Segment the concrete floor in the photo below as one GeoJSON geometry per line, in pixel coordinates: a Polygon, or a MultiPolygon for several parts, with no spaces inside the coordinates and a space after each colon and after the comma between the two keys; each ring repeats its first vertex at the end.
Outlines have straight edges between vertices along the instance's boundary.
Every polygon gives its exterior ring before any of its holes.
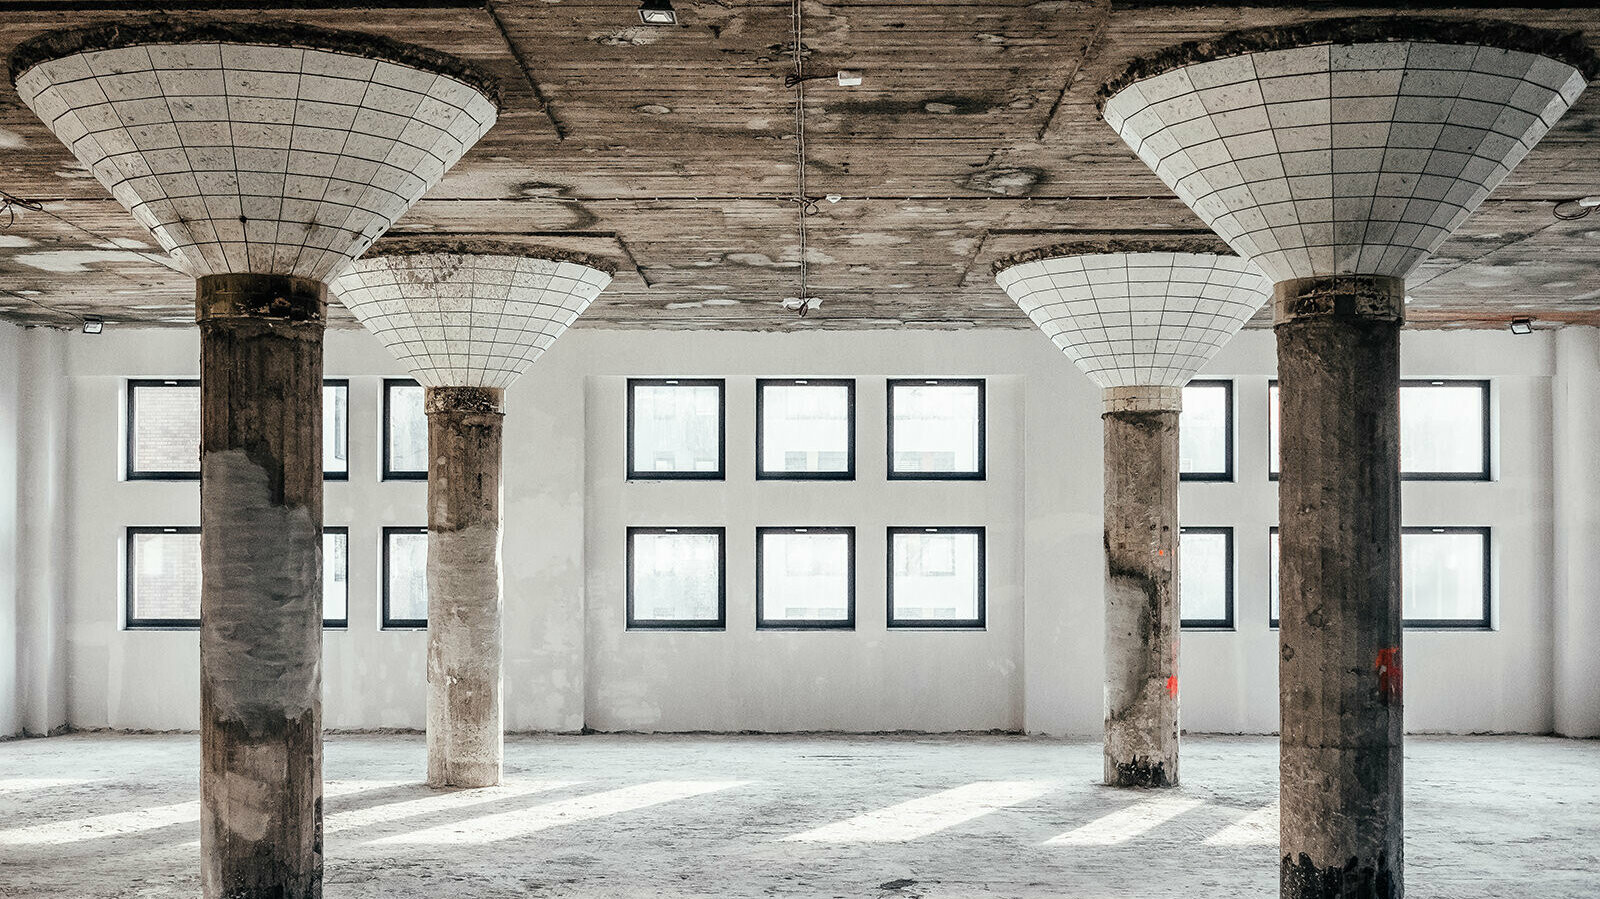
{"type": "MultiPolygon", "coordinates": [[[[508,738],[506,786],[492,790],[436,794],[420,784],[425,748],[419,735],[333,735],[326,748],[326,895],[330,897],[837,897],[1259,897],[1276,895],[1276,741],[1270,738],[1186,737],[1182,789],[1157,794],[1097,786],[1099,744],[998,736],[924,737],[597,736],[508,738]]],[[[0,897],[162,897],[198,895],[197,737],[190,735],[78,735],[0,743],[0,897]]],[[[1600,743],[1524,737],[1462,738],[1418,737],[1407,742],[1408,897],[1600,897],[1600,743]]]]}

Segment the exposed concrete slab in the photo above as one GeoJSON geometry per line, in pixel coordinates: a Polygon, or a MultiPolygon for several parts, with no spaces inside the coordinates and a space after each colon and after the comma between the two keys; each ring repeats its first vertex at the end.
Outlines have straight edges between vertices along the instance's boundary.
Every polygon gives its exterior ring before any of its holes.
{"type": "MultiPolygon", "coordinates": [[[[327,742],[327,894],[348,897],[667,897],[1038,897],[1257,899],[1275,892],[1277,839],[1270,812],[1277,795],[1277,742],[1269,738],[1189,737],[1182,788],[1142,793],[1099,786],[1100,744],[1011,737],[689,737],[637,736],[507,737],[506,785],[495,790],[439,792],[419,783],[425,740],[419,735],[331,735],[327,742]],[[898,807],[944,828],[884,819],[879,840],[851,842],[785,839],[898,807]],[[415,841],[429,832],[479,836],[479,843],[415,841]],[[985,812],[965,788],[981,783],[1009,785],[988,793],[985,812]],[[483,830],[496,815],[500,832],[483,830]]],[[[89,735],[0,743],[0,883],[17,895],[47,899],[194,895],[196,820],[165,824],[162,809],[195,800],[196,736],[89,735]],[[60,824],[63,837],[22,845],[17,831],[60,824]],[[130,818],[102,819],[142,811],[149,827],[129,830],[130,818]],[[97,818],[100,829],[72,838],[71,831],[97,818]]],[[[1590,774],[1600,762],[1600,742],[1527,737],[1418,738],[1408,741],[1411,899],[1487,899],[1508,896],[1577,899],[1595,896],[1600,788],[1590,774]]]]}

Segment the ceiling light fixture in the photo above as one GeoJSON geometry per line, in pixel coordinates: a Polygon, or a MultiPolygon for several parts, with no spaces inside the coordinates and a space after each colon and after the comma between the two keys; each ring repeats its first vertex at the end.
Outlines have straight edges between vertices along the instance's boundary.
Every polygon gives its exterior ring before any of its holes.
{"type": "Polygon", "coordinates": [[[648,26],[671,26],[677,24],[676,13],[669,0],[642,0],[639,10],[639,16],[642,23],[648,26]]]}
{"type": "Polygon", "coordinates": [[[841,86],[849,87],[862,85],[863,76],[860,70],[839,70],[837,73],[837,83],[841,86]]]}
{"type": "Polygon", "coordinates": [[[1531,334],[1533,331],[1533,320],[1529,317],[1510,320],[1510,330],[1513,334],[1522,335],[1531,334]]]}
{"type": "Polygon", "coordinates": [[[104,326],[104,320],[96,316],[87,316],[83,318],[82,327],[83,333],[90,334],[98,334],[102,333],[104,326]]]}

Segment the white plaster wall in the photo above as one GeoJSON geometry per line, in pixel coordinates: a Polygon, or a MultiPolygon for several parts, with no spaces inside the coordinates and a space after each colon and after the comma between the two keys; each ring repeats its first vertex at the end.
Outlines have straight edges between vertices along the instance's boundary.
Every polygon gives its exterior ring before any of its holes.
{"type": "MultiPolygon", "coordinates": [[[[1505,731],[1543,733],[1551,730],[1551,637],[1553,549],[1551,415],[1552,335],[1547,331],[1519,338],[1504,332],[1405,332],[1402,337],[1402,378],[1487,378],[1491,380],[1495,480],[1488,482],[1405,481],[1402,486],[1403,526],[1490,526],[1494,581],[1492,631],[1406,630],[1404,637],[1407,730],[1457,732],[1505,731]]],[[[1271,332],[1251,331],[1240,334],[1203,372],[1205,377],[1234,378],[1238,453],[1235,483],[1184,482],[1180,490],[1180,518],[1188,526],[1230,526],[1235,529],[1236,629],[1230,632],[1185,631],[1182,653],[1182,714],[1185,729],[1204,732],[1275,732],[1278,727],[1276,630],[1269,628],[1270,528],[1278,523],[1277,484],[1268,477],[1267,385],[1275,369],[1275,342],[1271,332]]]]}
{"type": "MultiPolygon", "coordinates": [[[[506,722],[511,729],[1018,729],[1050,733],[1097,734],[1101,719],[1101,435],[1098,392],[1040,335],[1030,331],[919,331],[773,334],[579,330],[569,333],[509,392],[505,458],[506,722]],[[625,632],[623,625],[623,532],[629,524],[719,524],[728,528],[729,628],[721,633],[625,632]],[[988,629],[980,632],[887,632],[883,626],[884,527],[890,524],[981,524],[988,527],[988,629]],[[850,633],[755,632],[753,624],[753,536],[756,525],[856,525],[858,627],[850,633]],[[622,433],[626,376],[722,376],[728,379],[728,481],[718,483],[625,483],[622,433]],[[989,478],[984,482],[888,483],[884,478],[884,378],[892,376],[989,377],[989,478]],[[858,480],[844,484],[753,481],[754,378],[809,375],[858,378],[858,480]]],[[[1549,732],[1553,693],[1552,336],[1417,332],[1402,341],[1406,376],[1491,377],[1497,399],[1497,482],[1405,484],[1405,523],[1494,527],[1496,631],[1407,633],[1407,725],[1414,730],[1549,732]]],[[[127,525],[196,523],[195,483],[119,482],[120,408],[126,377],[195,375],[198,340],[194,332],[116,330],[69,342],[70,478],[68,593],[69,719],[77,727],[190,728],[197,726],[197,634],[119,631],[122,532],[127,525]]],[[[379,529],[425,523],[425,484],[378,481],[382,376],[404,374],[363,331],[329,334],[326,374],[351,379],[351,481],[326,485],[326,521],[351,527],[350,629],[325,637],[325,722],[332,728],[419,727],[423,724],[425,633],[378,631],[379,529]]],[[[1195,731],[1273,731],[1276,727],[1276,633],[1267,627],[1267,532],[1276,521],[1276,487],[1266,478],[1266,383],[1275,366],[1272,334],[1251,331],[1225,350],[1204,374],[1237,379],[1238,482],[1182,486],[1183,522],[1236,528],[1236,631],[1185,634],[1182,664],[1185,728],[1195,731]]]]}
{"type": "Polygon", "coordinates": [[[1556,335],[1558,373],[1553,385],[1555,440],[1554,514],[1556,523],[1554,643],[1554,730],[1559,734],[1577,737],[1600,737],[1600,676],[1596,669],[1596,646],[1600,644],[1600,570],[1595,563],[1600,546],[1600,474],[1595,463],[1600,442],[1600,412],[1595,403],[1600,394],[1600,329],[1567,327],[1556,335]]]}
{"type": "Polygon", "coordinates": [[[19,396],[19,343],[24,332],[21,328],[0,322],[0,738],[16,735],[23,730],[19,692],[18,593],[17,569],[20,563],[17,540],[18,500],[19,396]]]}

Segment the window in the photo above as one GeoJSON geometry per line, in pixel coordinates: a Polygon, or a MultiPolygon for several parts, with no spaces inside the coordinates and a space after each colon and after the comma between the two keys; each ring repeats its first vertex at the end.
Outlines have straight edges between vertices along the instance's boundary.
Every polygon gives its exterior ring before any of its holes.
{"type": "Polygon", "coordinates": [[[325,380],[323,390],[323,458],[324,478],[330,480],[349,480],[348,444],[349,396],[349,380],[325,380]]]}
{"type": "Polygon", "coordinates": [[[325,627],[342,628],[348,627],[348,527],[330,527],[323,530],[323,623],[325,627]]]}
{"type": "Polygon", "coordinates": [[[1486,480],[1490,479],[1489,381],[1403,381],[1400,389],[1401,467],[1403,477],[1422,480],[1486,480]]]}
{"type": "Polygon", "coordinates": [[[854,574],[854,529],[834,527],[808,528],[784,528],[766,527],[757,529],[757,628],[853,628],[855,619],[854,574]]]}
{"type": "MultiPolygon", "coordinates": [[[[126,628],[194,628],[200,625],[201,583],[200,530],[196,527],[129,527],[126,539],[126,628]]],[[[323,624],[328,627],[347,627],[348,577],[348,529],[343,527],[323,529],[323,624]]]]}
{"type": "Polygon", "coordinates": [[[1276,380],[1270,380],[1268,390],[1268,410],[1269,428],[1268,441],[1269,479],[1278,480],[1280,473],[1280,448],[1279,444],[1281,405],[1279,385],[1276,380]]]}
{"type": "Polygon", "coordinates": [[[1402,543],[1403,575],[1403,607],[1406,626],[1418,628],[1490,628],[1489,529],[1476,527],[1403,528],[1402,543]]]}
{"type": "Polygon", "coordinates": [[[1181,529],[1179,585],[1182,627],[1194,629],[1231,629],[1234,625],[1233,528],[1186,527],[1181,529]]]}
{"type": "MultiPolygon", "coordinates": [[[[1489,529],[1482,527],[1408,527],[1402,529],[1402,607],[1405,626],[1409,628],[1490,628],[1490,602],[1489,529]]],[[[1272,627],[1279,627],[1279,529],[1273,528],[1271,534],[1271,567],[1272,573],[1270,621],[1272,627]]]]}
{"type": "Polygon", "coordinates": [[[888,627],[895,628],[949,627],[980,628],[985,626],[984,528],[939,528],[897,527],[888,529],[888,627]]]}
{"type": "MultiPolygon", "coordinates": [[[[1490,405],[1489,382],[1481,380],[1433,381],[1406,380],[1400,386],[1400,438],[1401,478],[1407,480],[1490,480],[1490,405]]],[[[1277,478],[1279,471],[1279,422],[1280,404],[1278,384],[1273,380],[1269,385],[1269,439],[1270,477],[1277,478]]]]}
{"type": "Polygon", "coordinates": [[[200,389],[198,380],[130,380],[128,384],[126,470],[128,480],[155,479],[198,479],[200,470],[200,389]]]}
{"type": "Polygon", "coordinates": [[[384,443],[383,480],[426,479],[428,468],[428,427],[424,407],[424,387],[409,379],[384,379],[384,443]]]}
{"type": "Polygon", "coordinates": [[[1233,399],[1233,382],[1225,380],[1191,381],[1183,390],[1183,406],[1180,418],[1180,480],[1229,481],[1234,480],[1233,399]]]}
{"type": "Polygon", "coordinates": [[[725,475],[724,404],[724,381],[705,379],[629,379],[627,393],[628,412],[627,429],[628,454],[627,479],[722,479],[725,475]]]}
{"type": "MultiPolygon", "coordinates": [[[[198,480],[200,476],[200,381],[189,380],[132,380],[128,382],[127,415],[126,475],[129,480],[198,480]]],[[[326,380],[323,389],[323,454],[325,479],[346,480],[348,476],[348,380],[326,380]]]]}
{"type": "Polygon", "coordinates": [[[1279,554],[1280,544],[1278,527],[1272,527],[1270,531],[1269,554],[1270,583],[1269,590],[1269,627],[1274,628],[1280,627],[1279,595],[1280,587],[1280,577],[1279,554]]]}
{"type": "Polygon", "coordinates": [[[855,382],[851,380],[825,380],[811,379],[777,380],[762,379],[757,381],[757,462],[756,475],[758,479],[822,479],[853,480],[855,475],[855,382]]]}
{"type": "Polygon", "coordinates": [[[126,536],[126,628],[190,628],[199,626],[201,598],[200,529],[196,527],[129,527],[126,536]]]}
{"type": "Polygon", "coordinates": [[[724,629],[726,622],[724,528],[651,528],[635,527],[627,530],[627,559],[626,616],[628,629],[724,629]]]}
{"type": "Polygon", "coordinates": [[[888,478],[893,479],[983,479],[985,475],[985,383],[981,380],[889,380],[888,385],[888,478]]]}
{"type": "Polygon", "coordinates": [[[428,600],[427,589],[427,529],[420,527],[385,527],[383,531],[383,582],[382,627],[386,629],[418,629],[427,627],[428,600]]]}

